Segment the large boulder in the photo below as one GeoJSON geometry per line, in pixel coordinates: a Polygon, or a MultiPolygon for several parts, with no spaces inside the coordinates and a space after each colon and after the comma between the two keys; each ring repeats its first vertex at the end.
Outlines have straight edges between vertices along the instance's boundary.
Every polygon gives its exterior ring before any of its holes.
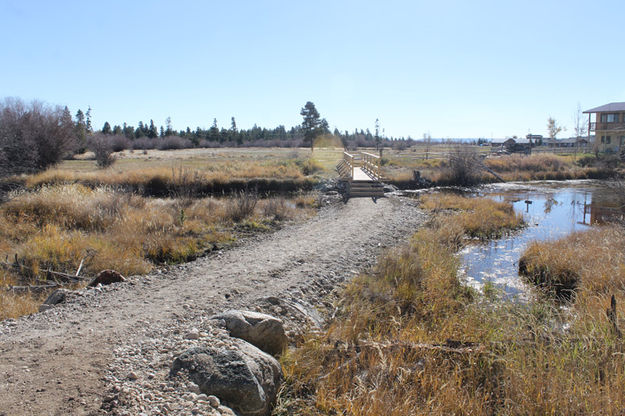
{"type": "Polygon", "coordinates": [[[279,387],[282,380],[282,369],[277,360],[245,341],[233,339],[234,344],[232,348],[197,347],[189,349],[176,358],[172,366],[171,375],[174,376],[185,369],[191,381],[198,385],[203,394],[217,396],[220,400],[243,416],[262,416],[269,415],[276,398],[279,387]]]}
{"type": "Polygon", "coordinates": [[[103,270],[87,285],[90,287],[94,287],[98,285],[108,285],[114,283],[125,282],[125,277],[118,272],[113,270],[103,270]]]}
{"type": "Polygon", "coordinates": [[[288,341],[283,324],[281,320],[270,315],[250,311],[230,310],[211,318],[224,324],[231,336],[245,340],[266,352],[273,355],[280,354],[287,345],[288,341]]]}

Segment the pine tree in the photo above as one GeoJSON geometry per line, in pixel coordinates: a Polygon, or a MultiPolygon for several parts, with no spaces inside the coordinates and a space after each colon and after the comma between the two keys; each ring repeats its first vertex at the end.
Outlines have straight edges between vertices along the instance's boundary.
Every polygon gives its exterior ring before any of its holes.
{"type": "Polygon", "coordinates": [[[299,113],[303,116],[302,128],[304,132],[304,140],[305,144],[309,144],[311,147],[311,151],[314,151],[314,139],[319,135],[328,131],[328,124],[326,120],[320,118],[320,115],[313,102],[308,101],[299,113]]]}
{"type": "Polygon", "coordinates": [[[78,152],[83,153],[86,149],[86,136],[87,132],[84,113],[79,109],[75,116],[76,123],[74,124],[75,128],[75,133],[77,140],[78,152]]]}
{"type": "Polygon", "coordinates": [[[112,133],[112,130],[110,125],[108,121],[106,121],[103,126],[102,129],[102,133],[106,135],[108,135],[112,133]]]}
{"type": "Polygon", "coordinates": [[[85,115],[86,121],[86,129],[87,133],[91,133],[93,132],[92,128],[91,119],[91,112],[92,110],[90,106],[89,106],[87,111],[85,115]]]}
{"type": "Polygon", "coordinates": [[[148,131],[146,135],[150,138],[154,138],[158,136],[158,131],[152,119],[150,121],[150,125],[148,131]]]}

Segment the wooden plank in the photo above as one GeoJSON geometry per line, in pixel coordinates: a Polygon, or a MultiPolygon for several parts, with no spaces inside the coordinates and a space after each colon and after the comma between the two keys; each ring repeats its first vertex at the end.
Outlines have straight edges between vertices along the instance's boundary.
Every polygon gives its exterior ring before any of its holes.
{"type": "Polygon", "coordinates": [[[369,181],[373,179],[364,171],[359,167],[355,167],[357,168],[354,168],[353,180],[356,181],[369,181]]]}

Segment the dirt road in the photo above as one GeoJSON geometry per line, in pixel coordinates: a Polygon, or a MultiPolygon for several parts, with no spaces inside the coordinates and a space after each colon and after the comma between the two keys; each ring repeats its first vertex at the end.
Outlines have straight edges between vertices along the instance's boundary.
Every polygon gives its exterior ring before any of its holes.
{"type": "Polygon", "coordinates": [[[383,248],[393,246],[408,236],[422,223],[424,216],[410,200],[391,197],[374,202],[370,199],[352,199],[346,204],[339,203],[322,209],[318,216],[304,223],[289,225],[274,233],[255,238],[236,247],[172,269],[167,272],[131,278],[126,283],[104,288],[84,290],[70,297],[70,301],[45,312],[0,324],[0,415],[68,415],[113,413],[118,414],[176,414],[178,396],[184,395],[167,383],[168,367],[177,351],[194,342],[217,342],[221,334],[206,322],[210,315],[231,308],[255,309],[261,304],[268,305],[267,297],[284,304],[273,307],[285,320],[294,322],[295,316],[286,305],[314,309],[315,304],[336,286],[373,264],[383,248]],[[125,394],[125,400],[118,400],[114,409],[106,404],[110,394],[119,391],[125,394]],[[187,340],[184,334],[195,327],[203,331],[201,340],[187,340]]]}

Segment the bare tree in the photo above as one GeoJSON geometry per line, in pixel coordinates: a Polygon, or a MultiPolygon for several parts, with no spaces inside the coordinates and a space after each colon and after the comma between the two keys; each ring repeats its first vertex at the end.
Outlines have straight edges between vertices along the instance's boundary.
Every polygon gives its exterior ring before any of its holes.
{"type": "Polygon", "coordinates": [[[550,117],[549,116],[547,125],[550,138],[555,139],[557,135],[561,132],[566,130],[566,128],[558,124],[556,120],[554,118],[550,117]]]}
{"type": "Polygon", "coordinates": [[[425,134],[424,132],[423,136],[423,140],[425,144],[425,148],[426,160],[429,158],[429,154],[432,142],[431,134],[429,133],[425,134]]]}
{"type": "Polygon", "coordinates": [[[21,100],[14,98],[6,98],[0,105],[0,163],[0,175],[6,175],[37,171],[59,162],[65,156],[75,150],[77,142],[76,134],[69,109],[57,106],[53,107],[36,101],[26,106],[21,100]]]}
{"type": "Polygon", "coordinates": [[[477,184],[480,180],[480,173],[483,168],[483,163],[477,150],[471,146],[464,144],[456,144],[450,152],[448,156],[447,177],[450,184],[464,186],[469,186],[477,184]]]}
{"type": "Polygon", "coordinates": [[[583,115],[580,103],[578,103],[576,111],[573,116],[575,137],[579,139],[587,134],[588,125],[583,116],[583,115]]]}

